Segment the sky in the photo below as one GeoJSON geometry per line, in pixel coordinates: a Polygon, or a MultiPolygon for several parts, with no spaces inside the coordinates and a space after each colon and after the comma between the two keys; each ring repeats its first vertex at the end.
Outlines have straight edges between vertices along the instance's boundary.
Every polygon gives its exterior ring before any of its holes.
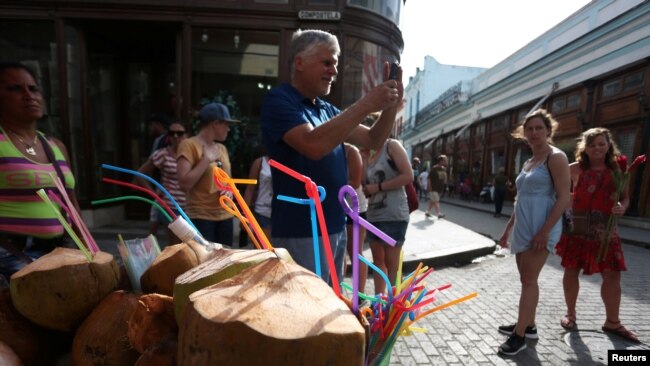
{"type": "Polygon", "coordinates": [[[589,0],[408,0],[402,9],[402,20],[400,26],[405,44],[401,59],[404,83],[408,83],[409,78],[415,74],[417,67],[423,68],[425,55],[432,56],[441,64],[490,68],[506,58],[590,2],[589,0]]]}

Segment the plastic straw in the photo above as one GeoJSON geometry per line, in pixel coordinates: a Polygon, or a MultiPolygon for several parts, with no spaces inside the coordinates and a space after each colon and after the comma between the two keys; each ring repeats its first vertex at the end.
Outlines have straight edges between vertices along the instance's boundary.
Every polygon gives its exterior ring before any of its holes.
{"type": "MultiPolygon", "coordinates": [[[[320,253],[318,235],[317,221],[317,217],[314,200],[310,198],[305,199],[293,197],[282,195],[277,195],[277,199],[297,204],[309,205],[310,209],[310,216],[313,246],[315,265],[316,274],[322,279],[322,275],[320,259],[320,253]]],[[[324,187],[319,186],[320,196],[321,201],[325,199],[326,193],[324,187]]]]}
{"type": "Polygon", "coordinates": [[[444,304],[428,310],[422,313],[416,317],[414,321],[416,321],[434,312],[453,306],[461,302],[463,302],[475,297],[479,294],[475,292],[460,298],[456,299],[444,304]]]}
{"type": "Polygon", "coordinates": [[[385,282],[387,287],[387,291],[389,299],[390,304],[393,300],[392,286],[390,281],[385,273],[366,258],[359,254],[357,256],[359,260],[360,260],[366,264],[371,268],[383,278],[385,282]]]}
{"type": "Polygon", "coordinates": [[[322,208],[321,201],[319,197],[319,191],[315,183],[309,178],[296,172],[291,169],[272,159],[269,159],[269,164],[273,167],[305,183],[305,189],[308,197],[314,200],[316,208],[316,212],[318,219],[320,231],[323,241],[324,250],[326,255],[329,268],[332,286],[337,297],[341,296],[339,283],[330,243],[329,236],[322,208]]]}
{"type": "Polygon", "coordinates": [[[79,248],[89,262],[92,262],[92,257],[90,253],[74,231],[69,225],[65,218],[61,214],[60,210],[54,205],[45,192],[44,189],[39,189],[36,193],[50,208],[55,214],[57,218],[64,228],[68,234],[79,248]]]}
{"type": "Polygon", "coordinates": [[[50,173],[50,176],[54,182],[61,196],[66,203],[58,202],[66,211],[72,221],[76,226],[84,239],[84,241],[93,254],[98,252],[100,250],[93,238],[76,208],[71,201],[64,185],[58,176],[50,173]]]}
{"type": "MultiPolygon", "coordinates": [[[[359,269],[358,256],[360,251],[359,236],[359,225],[361,225],[391,246],[395,245],[396,241],[359,216],[359,206],[357,193],[351,185],[345,185],[339,190],[338,199],[344,211],[352,219],[353,241],[352,260],[353,278],[352,305],[354,314],[358,314],[358,304],[359,269]],[[348,202],[348,196],[352,206],[351,208],[348,202]]],[[[401,272],[401,254],[400,256],[400,274],[401,272]]]]}
{"type": "Polygon", "coordinates": [[[234,197],[241,208],[244,212],[244,217],[248,220],[244,221],[251,226],[255,236],[251,235],[251,238],[257,237],[258,244],[261,244],[266,250],[274,251],[273,247],[264,233],[252,212],[239,191],[236,186],[237,182],[248,184],[253,184],[257,180],[245,179],[232,179],[226,171],[218,167],[213,167],[213,179],[216,184],[223,189],[232,192],[234,197]]]}
{"type": "Polygon", "coordinates": [[[226,195],[222,195],[219,199],[220,204],[225,210],[234,215],[242,222],[246,225],[242,225],[250,238],[257,249],[263,249],[260,244],[250,227],[250,221],[244,216],[242,214],[232,199],[226,195]]]}
{"type": "Polygon", "coordinates": [[[170,223],[174,220],[165,209],[161,205],[154,201],[140,196],[122,196],[106,199],[90,201],[92,205],[108,203],[126,200],[137,200],[141,201],[146,202],[156,207],[164,216],[170,223]]]}
{"type": "Polygon", "coordinates": [[[102,181],[113,184],[124,186],[146,193],[153,198],[163,206],[167,211],[171,217],[175,219],[177,216],[171,208],[167,205],[168,204],[154,192],[149,189],[130,183],[122,181],[112,179],[108,178],[102,178],[102,181]]]}
{"type": "MultiPolygon", "coordinates": [[[[117,171],[134,175],[139,176],[147,180],[153,184],[165,194],[175,207],[176,209],[187,222],[196,230],[196,228],[177,202],[171,194],[159,183],[157,181],[146,175],[136,171],[122,168],[106,164],[102,164],[101,166],[106,169],[117,171]]],[[[171,216],[175,218],[177,216],[172,212],[171,216]]],[[[167,206],[166,204],[163,206],[167,206]]]]}
{"type": "Polygon", "coordinates": [[[84,230],[84,227],[80,226],[78,222],[74,218],[73,212],[61,199],[54,191],[48,189],[47,194],[51,201],[52,201],[59,205],[65,211],[69,218],[72,223],[78,228],[78,232],[82,235],[83,241],[90,250],[93,255],[99,251],[99,249],[89,233],[84,230]]]}

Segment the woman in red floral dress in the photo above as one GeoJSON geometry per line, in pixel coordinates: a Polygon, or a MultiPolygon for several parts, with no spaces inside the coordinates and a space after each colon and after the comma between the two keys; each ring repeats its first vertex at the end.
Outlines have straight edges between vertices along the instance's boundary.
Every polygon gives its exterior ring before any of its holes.
{"type": "Polygon", "coordinates": [[[622,216],[629,205],[629,196],[626,187],[621,194],[619,202],[614,202],[616,189],[612,174],[618,167],[615,159],[620,153],[609,131],[604,128],[593,128],[583,132],[578,142],[575,154],[576,162],[569,165],[573,184],[573,231],[569,234],[564,234],[556,248],[557,252],[562,258],[561,264],[564,268],[563,286],[568,313],[561,319],[561,326],[568,330],[576,328],[576,306],[579,289],[579,276],[581,269],[585,275],[600,273],[602,278],[601,295],[606,311],[606,319],[601,330],[619,335],[631,341],[638,342],[638,338],[621,323],[619,316],[621,296],[621,271],[627,270],[617,229],[612,230],[608,251],[602,261],[597,260],[601,239],[607,232],[606,227],[610,215],[622,216]]]}

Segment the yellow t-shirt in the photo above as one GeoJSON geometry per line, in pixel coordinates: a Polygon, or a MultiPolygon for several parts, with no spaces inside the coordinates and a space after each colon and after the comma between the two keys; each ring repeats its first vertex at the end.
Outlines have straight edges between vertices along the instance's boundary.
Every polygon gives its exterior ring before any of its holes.
{"type": "MultiPolygon", "coordinates": [[[[219,202],[219,189],[213,178],[213,168],[218,166],[218,162],[221,162],[221,168],[230,175],[231,173],[231,166],[227,149],[223,144],[217,143],[216,145],[219,151],[217,161],[211,163],[197,182],[188,192],[185,210],[188,217],[215,221],[221,221],[234,216],[222,208],[219,202]]],[[[187,159],[192,167],[196,166],[202,158],[203,152],[203,146],[201,141],[196,137],[192,137],[181,142],[178,148],[178,158],[183,157],[187,159]]]]}

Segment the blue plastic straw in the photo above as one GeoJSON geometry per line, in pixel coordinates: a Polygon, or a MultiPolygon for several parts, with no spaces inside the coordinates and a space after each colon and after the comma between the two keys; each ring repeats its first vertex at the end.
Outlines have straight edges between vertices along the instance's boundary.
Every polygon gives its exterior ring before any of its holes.
{"type": "Polygon", "coordinates": [[[163,192],[169,199],[175,207],[177,211],[194,229],[197,233],[200,232],[196,228],[192,222],[179,205],[174,198],[162,185],[152,178],[148,176],[137,171],[132,170],[114,166],[107,164],[101,164],[101,167],[107,169],[130,174],[141,177],[147,180],[153,184],[163,192]]]}
{"type": "MultiPolygon", "coordinates": [[[[315,265],[316,274],[322,279],[321,267],[320,258],[320,254],[317,224],[317,217],[314,200],[310,198],[299,198],[282,195],[277,195],[277,199],[297,204],[310,205],[310,215],[312,231],[312,235],[314,255],[315,265]]],[[[318,185],[319,195],[321,202],[325,199],[326,193],[324,187],[318,185]]],[[[323,234],[326,235],[327,233],[323,234]]]]}

